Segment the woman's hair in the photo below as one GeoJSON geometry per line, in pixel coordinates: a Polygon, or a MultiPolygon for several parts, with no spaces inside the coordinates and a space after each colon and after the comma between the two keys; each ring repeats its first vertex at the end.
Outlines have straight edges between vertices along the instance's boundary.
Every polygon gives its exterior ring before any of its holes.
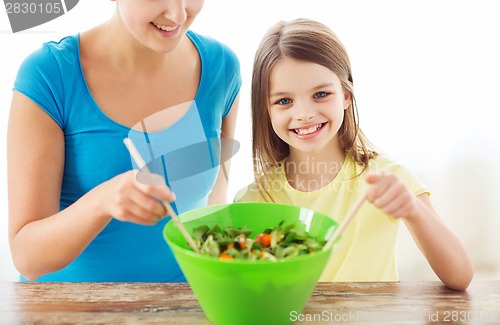
{"type": "Polygon", "coordinates": [[[367,168],[369,160],[376,155],[376,151],[360,130],[357,119],[357,109],[354,95],[350,61],[344,47],[336,35],[326,26],[318,22],[307,19],[298,19],[286,22],[279,22],[270,29],[262,40],[258,48],[254,59],[251,94],[252,120],[253,125],[252,132],[253,140],[252,151],[254,162],[256,179],[289,155],[289,145],[278,137],[273,130],[269,114],[269,98],[270,74],[277,62],[284,57],[315,63],[324,66],[333,72],[339,77],[344,91],[351,94],[351,103],[345,111],[343,123],[338,131],[341,147],[345,153],[350,154],[358,164],[363,165],[363,171],[367,168]]]}

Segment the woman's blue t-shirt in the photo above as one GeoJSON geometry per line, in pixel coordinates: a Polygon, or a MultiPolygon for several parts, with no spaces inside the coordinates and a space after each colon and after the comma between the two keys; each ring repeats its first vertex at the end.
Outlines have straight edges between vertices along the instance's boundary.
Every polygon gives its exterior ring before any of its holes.
{"type": "MultiPolygon", "coordinates": [[[[223,44],[211,38],[189,31],[187,35],[196,47],[201,59],[201,76],[198,91],[187,112],[174,124],[163,130],[148,133],[127,127],[112,120],[102,112],[94,100],[87,86],[81,66],[79,50],[79,35],[68,36],[57,42],[48,42],[25,59],[20,68],[13,89],[28,97],[49,114],[64,132],[65,142],[65,163],[60,203],[61,210],[69,206],[91,189],[117,175],[137,167],[122,142],[125,137],[131,138],[152,171],[163,175],[171,188],[176,194],[176,200],[173,205],[178,213],[207,205],[209,195],[218,174],[221,126],[222,120],[228,113],[241,87],[241,79],[239,62],[235,54],[223,44]]],[[[90,281],[159,282],[186,281],[184,276],[162,234],[163,229],[169,217],[152,226],[144,226],[112,219],[106,227],[74,261],[62,270],[41,277],[36,281],[69,281],[73,282],[90,281]]],[[[46,161],[50,165],[50,156],[46,161]]]]}

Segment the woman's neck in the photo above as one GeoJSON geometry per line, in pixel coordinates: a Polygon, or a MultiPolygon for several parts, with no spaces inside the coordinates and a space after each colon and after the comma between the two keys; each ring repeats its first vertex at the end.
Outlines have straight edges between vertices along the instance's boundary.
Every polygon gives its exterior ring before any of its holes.
{"type": "Polygon", "coordinates": [[[291,148],[291,151],[285,166],[287,180],[292,187],[300,191],[306,192],[310,192],[318,190],[330,184],[335,178],[339,172],[344,162],[346,154],[339,148],[335,148],[327,147],[319,152],[311,153],[299,152],[291,148]]]}
{"type": "Polygon", "coordinates": [[[157,52],[138,41],[125,27],[117,12],[109,21],[90,30],[82,34],[83,42],[94,49],[93,53],[100,53],[102,57],[106,60],[108,65],[124,72],[129,71],[138,74],[150,75],[164,70],[158,67],[166,67],[174,65],[177,57],[182,57],[182,49],[184,48],[186,37],[180,42],[176,49],[168,53],[157,52]]]}

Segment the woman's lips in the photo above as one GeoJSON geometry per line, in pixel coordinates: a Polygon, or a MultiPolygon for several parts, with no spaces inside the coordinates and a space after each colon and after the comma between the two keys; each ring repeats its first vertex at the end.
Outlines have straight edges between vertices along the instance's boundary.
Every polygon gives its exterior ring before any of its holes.
{"type": "Polygon", "coordinates": [[[152,22],[151,23],[155,28],[158,31],[163,35],[167,36],[171,36],[176,35],[180,28],[180,25],[178,25],[172,26],[159,24],[152,22]]]}

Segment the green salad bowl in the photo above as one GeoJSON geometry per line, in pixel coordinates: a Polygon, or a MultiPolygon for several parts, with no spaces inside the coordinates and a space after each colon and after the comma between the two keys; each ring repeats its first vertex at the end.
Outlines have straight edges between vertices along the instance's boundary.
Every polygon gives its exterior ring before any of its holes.
{"type": "MultiPolygon", "coordinates": [[[[216,325],[269,324],[291,324],[291,316],[302,312],[314,289],[331,253],[331,249],[323,250],[310,254],[273,261],[224,260],[195,253],[190,247],[174,222],[167,222],[163,234],[207,318],[216,325]]],[[[211,227],[217,224],[223,229],[228,226],[235,227],[245,227],[254,230],[249,237],[253,238],[267,228],[274,227],[284,220],[284,224],[292,223],[312,236],[326,240],[331,236],[338,225],[332,218],[309,209],[295,206],[271,203],[235,203],[231,204],[217,205],[192,210],[178,216],[190,235],[196,227],[203,225],[211,227]]]]}

